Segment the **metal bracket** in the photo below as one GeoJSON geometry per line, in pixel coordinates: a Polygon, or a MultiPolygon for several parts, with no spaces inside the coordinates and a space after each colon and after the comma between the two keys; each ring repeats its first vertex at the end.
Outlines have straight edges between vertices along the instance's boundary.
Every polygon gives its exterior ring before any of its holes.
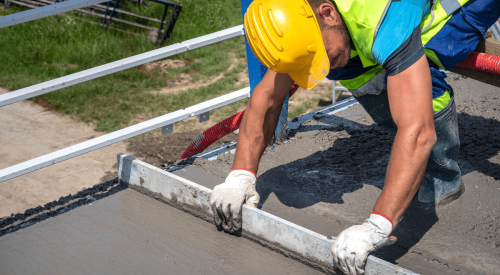
{"type": "Polygon", "coordinates": [[[199,121],[200,123],[208,120],[209,118],[209,112],[206,112],[199,115],[199,121]]]}
{"type": "Polygon", "coordinates": [[[173,124],[169,124],[169,125],[164,126],[159,129],[161,129],[161,133],[162,135],[166,135],[172,133],[173,131],[173,124]]]}

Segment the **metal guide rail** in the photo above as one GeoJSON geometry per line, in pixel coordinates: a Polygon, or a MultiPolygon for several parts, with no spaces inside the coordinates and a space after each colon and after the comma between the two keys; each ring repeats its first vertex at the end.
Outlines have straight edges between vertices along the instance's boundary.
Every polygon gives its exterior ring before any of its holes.
{"type": "MultiPolygon", "coordinates": [[[[250,97],[250,88],[245,88],[238,91],[224,95],[214,99],[203,102],[185,109],[176,111],[117,131],[74,145],[4,169],[0,170],[0,182],[14,178],[74,157],[150,131],[161,127],[162,135],[173,132],[173,123],[198,115],[200,122],[207,120],[210,111],[250,97]]],[[[239,25],[231,28],[182,42],[103,65],[25,88],[5,94],[0,95],[0,107],[47,93],[113,73],[174,55],[183,52],[201,47],[232,38],[243,35],[243,26],[239,25]]],[[[67,1],[59,4],[69,3],[73,1],[67,1]]],[[[0,20],[6,18],[1,16],[0,20]]]]}
{"type": "Polygon", "coordinates": [[[70,0],[72,1],[67,1],[33,9],[1,17],[0,18],[0,28],[2,28],[26,22],[42,18],[49,16],[58,14],[92,5],[101,3],[107,1],[99,0],[70,0]]]}
{"type": "MultiPolygon", "coordinates": [[[[243,26],[239,25],[234,27],[185,41],[130,57],[89,69],[62,77],[38,84],[1,95],[0,96],[0,107],[54,91],[110,74],[171,56],[177,54],[215,43],[232,38],[244,35],[243,26]]],[[[0,20],[4,18],[0,16],[0,20]]]]}
{"type": "Polygon", "coordinates": [[[173,129],[173,123],[181,121],[194,116],[200,116],[204,119],[208,117],[208,112],[232,103],[248,98],[250,95],[250,88],[245,88],[201,103],[182,110],[177,111],[146,121],[114,132],[83,142],[30,160],[4,169],[0,170],[0,182],[8,180],[63,161],[95,150],[159,128],[161,128],[163,134],[171,133],[173,129]]]}

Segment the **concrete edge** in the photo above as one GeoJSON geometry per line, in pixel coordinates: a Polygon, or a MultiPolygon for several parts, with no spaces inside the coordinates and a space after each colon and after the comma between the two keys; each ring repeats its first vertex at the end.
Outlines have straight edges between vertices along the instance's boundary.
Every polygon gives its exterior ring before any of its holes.
{"type": "MultiPolygon", "coordinates": [[[[329,273],[333,273],[334,264],[330,249],[334,241],[322,235],[260,210],[255,208],[251,208],[245,205],[243,209],[243,235],[272,249],[277,250],[288,256],[329,273]]],[[[118,176],[121,183],[148,195],[161,200],[175,207],[183,210],[208,221],[213,223],[213,213],[209,203],[212,190],[193,182],[143,162],[121,153],[117,155],[118,165],[118,176]]],[[[372,256],[368,256],[365,275],[388,274],[415,275],[415,273],[372,256]]]]}

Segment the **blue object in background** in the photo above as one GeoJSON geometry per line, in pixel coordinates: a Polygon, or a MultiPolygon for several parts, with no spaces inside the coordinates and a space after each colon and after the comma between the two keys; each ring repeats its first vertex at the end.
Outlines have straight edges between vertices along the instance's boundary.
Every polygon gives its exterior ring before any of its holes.
{"type": "MultiPolygon", "coordinates": [[[[256,57],[249,46],[245,36],[246,53],[247,57],[248,70],[250,86],[250,93],[252,93],[255,87],[261,80],[267,71],[268,68],[261,63],[256,57]]],[[[275,133],[274,139],[278,141],[284,141],[287,137],[287,129],[288,99],[288,95],[283,103],[282,109],[278,123],[275,133]]],[[[241,6],[243,18],[249,5],[251,4],[253,0],[241,0],[241,6]]]]}
{"type": "MultiPolygon", "coordinates": [[[[245,36],[246,53],[247,57],[248,71],[250,83],[250,89],[252,94],[253,90],[263,77],[267,71],[268,68],[261,63],[256,57],[253,53],[251,49],[245,36]]],[[[244,21],[244,15],[248,7],[252,2],[254,0],[241,0],[241,6],[243,19],[244,21]]]]}

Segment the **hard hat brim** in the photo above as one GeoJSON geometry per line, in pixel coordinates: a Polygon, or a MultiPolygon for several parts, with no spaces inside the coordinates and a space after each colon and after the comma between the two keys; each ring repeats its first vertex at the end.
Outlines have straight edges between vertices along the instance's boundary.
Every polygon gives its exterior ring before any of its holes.
{"type": "Polygon", "coordinates": [[[330,63],[324,46],[323,41],[318,46],[317,51],[312,61],[308,70],[297,72],[291,72],[287,74],[302,88],[308,90],[312,89],[328,75],[330,67],[330,63]]]}

